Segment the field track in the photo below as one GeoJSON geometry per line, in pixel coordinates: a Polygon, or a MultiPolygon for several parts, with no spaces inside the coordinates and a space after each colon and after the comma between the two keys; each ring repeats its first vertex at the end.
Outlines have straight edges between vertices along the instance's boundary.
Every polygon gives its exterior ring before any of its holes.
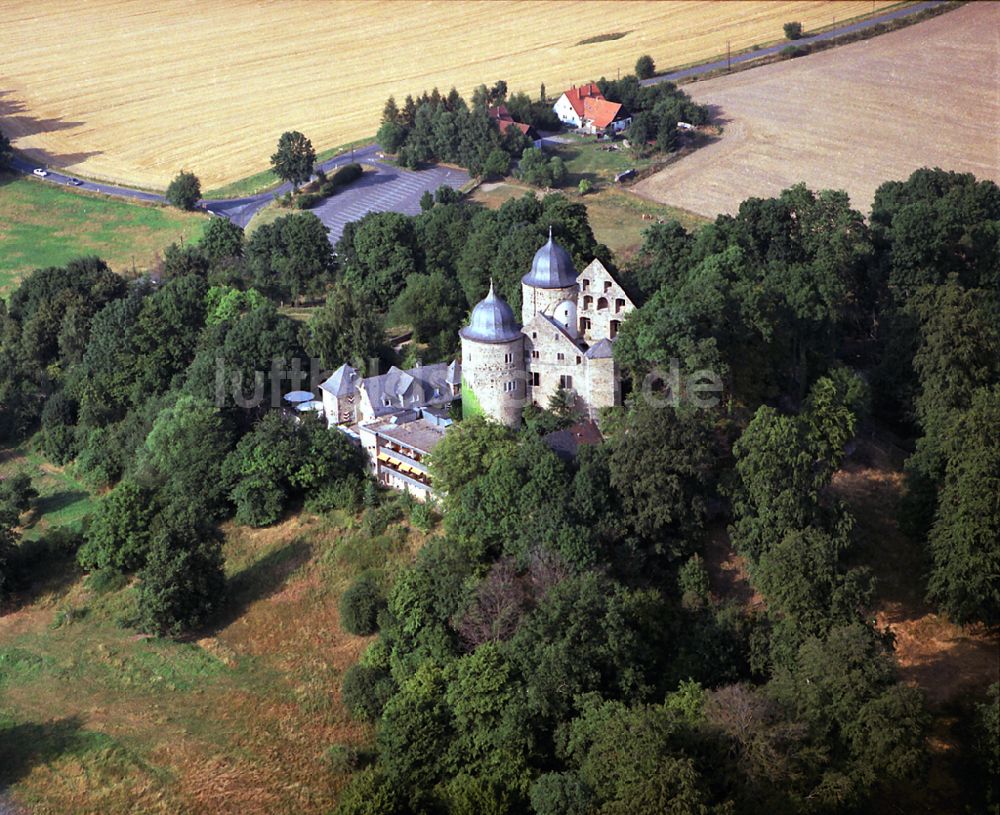
{"type": "Polygon", "coordinates": [[[466,95],[477,84],[506,78],[511,89],[537,94],[542,81],[551,95],[573,83],[631,70],[638,56],[647,52],[664,68],[725,54],[727,39],[736,50],[782,38],[782,23],[798,19],[809,30],[887,6],[892,2],[530,2],[341,2],[218,0],[210,3],[187,0],[94,0],[85,4],[72,0],[10,0],[0,5],[4,47],[0,52],[0,127],[37,161],[103,180],[162,189],[181,167],[195,171],[208,189],[265,169],[280,132],[295,128],[307,133],[319,150],[375,133],[385,97],[456,85],[466,95]],[[621,33],[621,37],[580,46],[581,40],[621,33]]]}
{"type": "Polygon", "coordinates": [[[1000,3],[972,3],[954,11],[901,30],[813,55],[685,86],[697,101],[712,106],[725,130],[719,140],[634,186],[634,191],[647,198],[711,216],[720,212],[734,213],[743,199],[752,196],[768,197],[801,180],[814,189],[831,188],[847,190],[855,207],[867,213],[876,188],[885,180],[903,179],[920,166],[935,166],[1000,181],[1000,3]]]}

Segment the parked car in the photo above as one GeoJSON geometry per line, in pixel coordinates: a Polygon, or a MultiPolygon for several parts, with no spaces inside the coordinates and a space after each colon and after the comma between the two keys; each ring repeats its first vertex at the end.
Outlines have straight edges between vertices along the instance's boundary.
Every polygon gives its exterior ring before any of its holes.
{"type": "Polygon", "coordinates": [[[33,174],[39,177],[46,177],[49,175],[48,171],[43,168],[36,168],[33,170],[33,174]]]}

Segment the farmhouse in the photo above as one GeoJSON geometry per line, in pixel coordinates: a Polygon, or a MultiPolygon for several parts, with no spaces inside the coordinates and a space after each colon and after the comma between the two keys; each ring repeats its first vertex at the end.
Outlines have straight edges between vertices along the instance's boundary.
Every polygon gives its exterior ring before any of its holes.
{"type": "Polygon", "coordinates": [[[561,94],[553,107],[553,111],[564,124],[592,133],[620,132],[631,124],[631,118],[624,110],[621,104],[607,101],[595,83],[588,83],[579,87],[574,86],[561,94]]]}

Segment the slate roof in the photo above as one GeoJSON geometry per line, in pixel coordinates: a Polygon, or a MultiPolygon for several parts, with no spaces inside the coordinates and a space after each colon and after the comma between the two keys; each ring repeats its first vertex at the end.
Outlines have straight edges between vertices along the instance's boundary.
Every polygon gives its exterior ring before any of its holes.
{"type": "Polygon", "coordinates": [[[613,357],[613,348],[612,341],[606,338],[602,338],[588,349],[584,355],[589,359],[596,359],[609,358],[613,357]]]}
{"type": "Polygon", "coordinates": [[[553,240],[551,226],[548,241],[535,253],[530,271],[522,279],[522,283],[529,286],[548,289],[569,287],[575,285],[577,274],[572,259],[567,251],[553,240]]]}
{"type": "Polygon", "coordinates": [[[488,295],[473,308],[469,324],[460,330],[460,336],[467,340],[490,343],[509,342],[521,336],[521,329],[511,308],[506,301],[496,295],[492,281],[488,295]]]}
{"type": "Polygon", "coordinates": [[[430,365],[420,366],[403,371],[394,365],[386,374],[365,378],[360,384],[371,404],[373,412],[376,417],[398,412],[404,409],[420,407],[429,404],[445,404],[452,401],[451,386],[448,380],[449,363],[437,363],[430,365]]]}
{"type": "Polygon", "coordinates": [[[343,363],[325,382],[320,385],[321,389],[337,397],[345,396],[356,390],[359,377],[357,371],[349,365],[343,363]]]}

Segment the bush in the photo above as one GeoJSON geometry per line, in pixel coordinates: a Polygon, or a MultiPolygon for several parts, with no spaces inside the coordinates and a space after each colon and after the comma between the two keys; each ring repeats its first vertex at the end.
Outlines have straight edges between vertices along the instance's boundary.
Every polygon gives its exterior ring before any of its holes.
{"type": "Polygon", "coordinates": [[[786,22],[783,27],[785,37],[790,40],[796,40],[801,38],[803,33],[801,22],[786,22]]]}
{"type": "Polygon", "coordinates": [[[593,187],[592,183],[587,179],[583,178],[585,179],[581,179],[578,185],[578,191],[581,196],[585,195],[591,191],[593,187]]]}
{"type": "Polygon", "coordinates": [[[396,686],[389,674],[383,670],[358,664],[353,666],[345,673],[341,690],[342,700],[349,711],[356,717],[375,722],[379,718],[386,703],[395,692],[396,686]]]}
{"type": "Polygon", "coordinates": [[[360,178],[363,174],[363,167],[357,163],[350,163],[338,169],[331,178],[331,182],[336,186],[345,186],[360,178]]]}
{"type": "Polygon", "coordinates": [[[366,636],[376,633],[378,626],[377,619],[379,611],[386,605],[384,594],[372,575],[362,575],[345,591],[340,602],[340,615],[342,627],[351,634],[366,636]]]}
{"type": "Polygon", "coordinates": [[[201,196],[200,182],[194,174],[183,170],[176,176],[168,187],[165,196],[168,202],[174,206],[186,210],[190,210],[194,208],[201,196]]]}
{"type": "Polygon", "coordinates": [[[642,55],[637,61],[635,68],[636,76],[640,79],[649,79],[655,75],[655,64],[651,56],[647,55],[642,55]]]}
{"type": "Polygon", "coordinates": [[[295,207],[300,210],[310,209],[318,204],[323,199],[323,195],[318,193],[305,193],[296,197],[295,202],[295,207]]]}
{"type": "Polygon", "coordinates": [[[809,49],[802,46],[787,46],[780,51],[780,55],[785,58],[794,58],[803,56],[809,53],[809,49]]]}
{"type": "Polygon", "coordinates": [[[309,511],[317,513],[324,513],[336,510],[342,510],[352,514],[359,511],[362,506],[364,483],[363,479],[357,476],[351,476],[322,486],[307,498],[306,507],[309,511]]]}

